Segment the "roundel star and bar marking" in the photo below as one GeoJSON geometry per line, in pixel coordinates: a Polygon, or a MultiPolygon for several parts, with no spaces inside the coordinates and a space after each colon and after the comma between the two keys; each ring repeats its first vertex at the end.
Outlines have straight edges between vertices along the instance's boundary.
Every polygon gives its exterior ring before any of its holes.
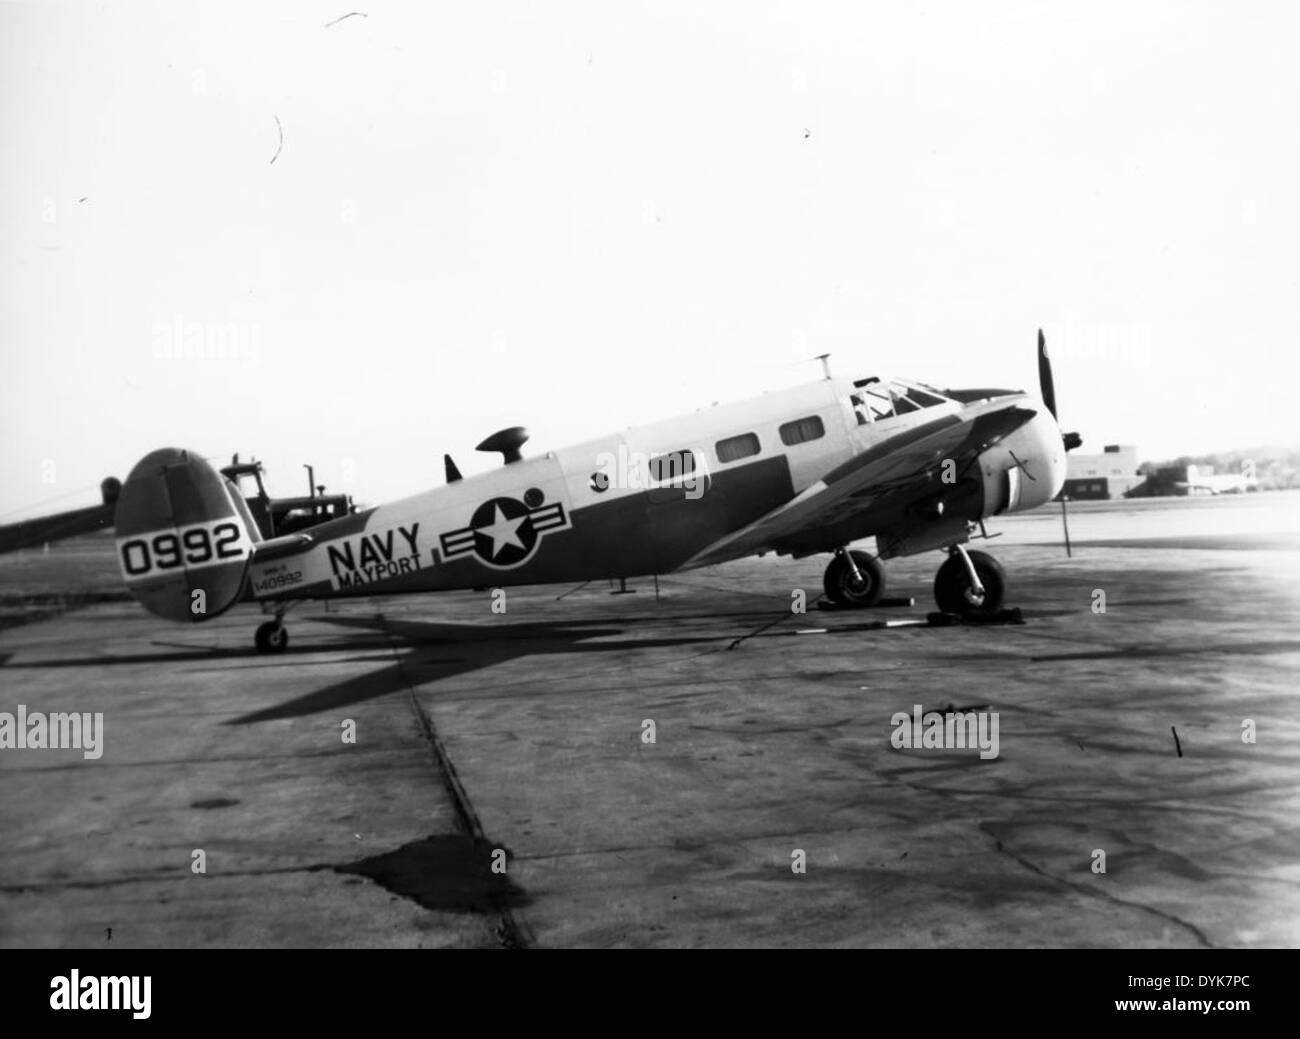
{"type": "Polygon", "coordinates": [[[523,565],[533,556],[543,536],[552,531],[566,529],[571,525],[561,503],[544,504],[544,495],[533,487],[525,495],[525,502],[509,497],[495,497],[479,505],[473,513],[468,526],[441,534],[440,539],[444,559],[450,560],[472,553],[485,565],[498,569],[510,569],[523,565]]]}

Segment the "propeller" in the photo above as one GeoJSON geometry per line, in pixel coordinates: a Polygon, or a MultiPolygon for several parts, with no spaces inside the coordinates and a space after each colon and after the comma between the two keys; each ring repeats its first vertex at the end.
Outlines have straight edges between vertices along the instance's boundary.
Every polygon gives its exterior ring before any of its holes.
{"type": "MultiPolygon", "coordinates": [[[[1039,328],[1037,353],[1040,387],[1040,395],[1054,419],[1058,420],[1056,396],[1050,357],[1047,350],[1044,332],[1039,328]]],[[[1067,452],[1082,445],[1082,437],[1076,432],[1069,432],[1062,435],[1063,444],[1067,452]]]]}
{"type": "MultiPolygon", "coordinates": [[[[1055,389],[1050,357],[1047,350],[1044,332],[1040,327],[1038,333],[1037,354],[1041,397],[1054,419],[1058,421],[1055,389]]],[[[1063,494],[1060,499],[1065,549],[1068,557],[1072,555],[1068,523],[1067,499],[1063,494]]],[[[1066,452],[1082,445],[1082,437],[1076,432],[1062,433],[1063,446],[1066,452]]]]}

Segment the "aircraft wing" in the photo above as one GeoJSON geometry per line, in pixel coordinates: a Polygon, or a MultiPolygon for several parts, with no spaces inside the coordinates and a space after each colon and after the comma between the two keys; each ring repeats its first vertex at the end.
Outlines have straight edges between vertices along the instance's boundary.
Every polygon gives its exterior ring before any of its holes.
{"type": "Polygon", "coordinates": [[[114,504],[104,504],[31,519],[0,527],[0,553],[38,546],[44,543],[86,534],[114,526],[114,504]]]}
{"type": "Polygon", "coordinates": [[[853,457],[785,504],[705,548],[689,560],[682,568],[701,566],[780,548],[783,543],[851,519],[862,520],[885,498],[896,508],[898,497],[913,488],[917,495],[932,488],[933,471],[947,459],[953,460],[959,473],[991,446],[1028,422],[1037,412],[1023,407],[1002,405],[974,414],[948,415],[896,435],[853,457]]]}

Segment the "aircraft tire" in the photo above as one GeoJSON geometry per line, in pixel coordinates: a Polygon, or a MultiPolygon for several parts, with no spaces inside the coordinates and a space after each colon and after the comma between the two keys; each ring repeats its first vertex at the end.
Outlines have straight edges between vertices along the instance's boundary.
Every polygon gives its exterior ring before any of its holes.
{"type": "Polygon", "coordinates": [[[940,567],[936,575],[934,590],[936,602],[941,612],[962,615],[984,615],[996,613],[1000,609],[1005,597],[1006,578],[1004,569],[995,558],[982,551],[970,550],[968,554],[985,590],[983,603],[974,603],[967,595],[971,588],[969,573],[959,554],[951,554],[940,567]]]}
{"type": "Polygon", "coordinates": [[[824,576],[824,591],[828,598],[841,606],[862,608],[874,606],[882,596],[885,588],[885,575],[884,568],[877,559],[866,552],[851,550],[852,557],[863,579],[862,585],[856,581],[847,563],[840,554],[835,555],[827,567],[824,576]]]}
{"type": "Polygon", "coordinates": [[[262,653],[276,653],[283,652],[287,647],[289,639],[287,630],[282,623],[275,621],[268,621],[258,627],[255,634],[255,644],[258,651],[262,653]]]}

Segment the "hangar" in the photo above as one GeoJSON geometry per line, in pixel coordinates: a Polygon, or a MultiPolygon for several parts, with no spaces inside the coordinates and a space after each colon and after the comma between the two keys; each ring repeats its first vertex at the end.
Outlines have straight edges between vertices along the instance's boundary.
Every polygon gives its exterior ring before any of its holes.
{"type": "Polygon", "coordinates": [[[1125,497],[1130,490],[1143,482],[1144,477],[1138,473],[1137,449],[1135,445],[1110,444],[1099,454],[1084,454],[1072,453],[1067,456],[1067,475],[1059,496],[1073,500],[1103,500],[1125,497]]]}

